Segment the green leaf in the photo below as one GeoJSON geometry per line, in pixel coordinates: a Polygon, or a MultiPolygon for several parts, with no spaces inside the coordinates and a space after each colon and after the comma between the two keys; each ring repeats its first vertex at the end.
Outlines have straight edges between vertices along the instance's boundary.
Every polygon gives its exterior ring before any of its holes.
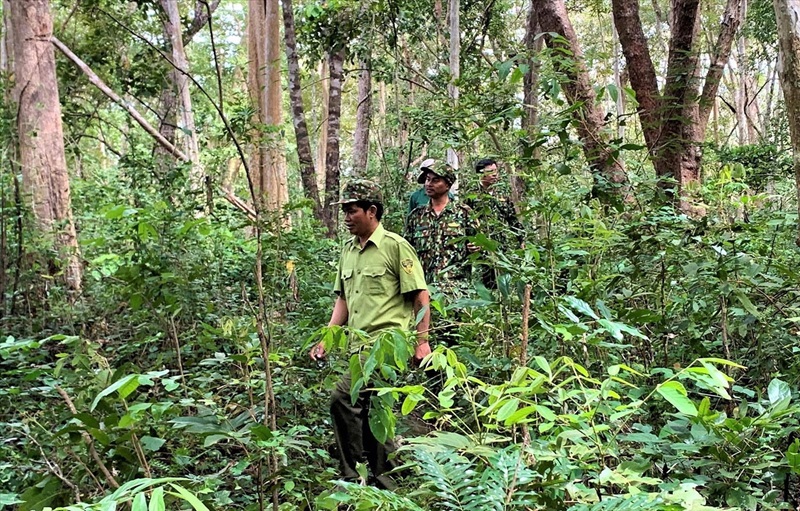
{"type": "Polygon", "coordinates": [[[131,511],[148,511],[147,503],[145,494],[140,492],[134,497],[132,505],[131,511]]]}
{"type": "Polygon", "coordinates": [[[401,413],[404,415],[408,415],[415,408],[418,403],[424,399],[424,396],[420,394],[408,394],[404,400],[401,409],[401,413]]]}
{"type": "Polygon", "coordinates": [[[755,317],[760,319],[760,315],[757,309],[746,295],[740,290],[734,290],[734,295],[747,312],[755,317]]]}
{"type": "Polygon", "coordinates": [[[164,488],[159,486],[153,490],[149,504],[148,511],[165,511],[164,492],[164,488]]]}
{"type": "Polygon", "coordinates": [[[99,393],[90,406],[90,411],[93,411],[99,403],[102,398],[107,396],[127,385],[131,385],[132,380],[136,384],[132,389],[128,388],[128,392],[126,396],[128,395],[139,385],[138,380],[139,374],[131,374],[120,379],[99,393]]]}
{"type": "Polygon", "coordinates": [[[768,386],[768,396],[770,403],[773,407],[773,408],[782,410],[786,407],[791,399],[791,390],[788,384],[778,379],[773,379],[768,386]]]}
{"type": "Polygon", "coordinates": [[[678,409],[679,412],[692,416],[697,416],[697,409],[692,401],[687,396],[687,391],[681,383],[676,381],[668,381],[658,386],[656,390],[661,396],[678,409]]]}
{"type": "Polygon", "coordinates": [[[140,440],[142,447],[146,450],[155,452],[159,450],[167,440],[159,438],[148,436],[142,436],[140,440]]]}
{"type": "Polygon", "coordinates": [[[600,319],[598,316],[586,302],[576,297],[572,296],[568,296],[563,299],[572,307],[580,312],[591,317],[596,320],[600,319]]]}
{"type": "Polygon", "coordinates": [[[179,493],[177,494],[170,492],[169,493],[184,500],[190,504],[196,511],[209,511],[207,507],[192,493],[188,490],[181,486],[173,483],[169,484],[179,493]]]}
{"type": "Polygon", "coordinates": [[[504,421],[517,411],[519,404],[519,399],[515,398],[512,398],[503,405],[498,412],[497,417],[497,421],[504,421]]]}
{"type": "Polygon", "coordinates": [[[17,498],[19,496],[15,493],[0,493],[0,510],[4,507],[22,503],[23,501],[17,498]]]}

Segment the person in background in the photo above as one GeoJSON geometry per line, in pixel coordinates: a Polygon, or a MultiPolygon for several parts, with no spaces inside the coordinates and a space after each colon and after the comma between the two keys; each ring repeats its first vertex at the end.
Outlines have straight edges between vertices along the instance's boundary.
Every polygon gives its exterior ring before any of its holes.
{"type": "Polygon", "coordinates": [[[478,249],[466,239],[476,234],[477,229],[469,207],[451,200],[449,192],[456,180],[456,171],[449,165],[430,159],[424,162],[417,180],[423,186],[430,203],[415,208],[408,216],[404,235],[418,253],[428,283],[434,283],[443,292],[463,282],[468,283],[471,268],[468,255],[478,249]]]}
{"type": "MultiPolygon", "coordinates": [[[[478,161],[474,167],[479,176],[479,189],[477,193],[469,195],[466,200],[473,212],[474,217],[481,226],[486,237],[497,242],[500,250],[505,250],[524,246],[525,231],[518,217],[506,186],[500,179],[500,168],[496,160],[491,158],[485,158],[478,161]]],[[[483,266],[481,270],[481,280],[487,288],[492,289],[497,288],[497,279],[495,269],[490,266],[483,266]]]]}
{"type": "MultiPolygon", "coordinates": [[[[409,201],[408,209],[406,215],[407,218],[412,211],[418,207],[426,205],[430,202],[430,199],[425,192],[425,187],[423,186],[411,194],[409,201]]],[[[420,172],[424,169],[426,169],[434,164],[435,160],[429,158],[420,163],[420,172]]],[[[454,197],[452,192],[448,192],[448,198],[453,201],[454,197]]]]}

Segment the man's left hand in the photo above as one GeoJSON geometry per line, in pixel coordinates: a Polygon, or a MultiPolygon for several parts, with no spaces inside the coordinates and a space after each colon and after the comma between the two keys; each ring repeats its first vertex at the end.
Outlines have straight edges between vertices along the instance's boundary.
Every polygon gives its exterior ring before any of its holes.
{"type": "Polygon", "coordinates": [[[427,340],[416,346],[414,357],[413,359],[414,365],[420,365],[423,359],[431,353],[430,345],[427,340]]]}

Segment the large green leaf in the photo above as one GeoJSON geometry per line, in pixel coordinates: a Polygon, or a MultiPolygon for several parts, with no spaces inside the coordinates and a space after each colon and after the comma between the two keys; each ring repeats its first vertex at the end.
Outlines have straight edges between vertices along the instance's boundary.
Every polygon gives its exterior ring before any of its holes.
{"type": "Polygon", "coordinates": [[[675,381],[667,381],[657,387],[656,391],[682,413],[693,416],[697,416],[697,409],[693,402],[688,398],[688,394],[682,383],[675,381]]]}

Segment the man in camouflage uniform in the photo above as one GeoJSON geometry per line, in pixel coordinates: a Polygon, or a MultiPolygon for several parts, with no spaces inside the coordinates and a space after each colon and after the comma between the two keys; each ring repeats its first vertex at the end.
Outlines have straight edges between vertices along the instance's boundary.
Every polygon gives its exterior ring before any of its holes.
{"type": "Polygon", "coordinates": [[[418,179],[419,184],[424,184],[425,190],[430,202],[413,210],[408,217],[404,236],[416,250],[423,267],[427,283],[436,283],[438,288],[446,292],[455,290],[462,283],[467,283],[470,273],[469,254],[477,249],[465,238],[476,235],[477,225],[471,217],[470,207],[455,202],[449,198],[448,193],[456,180],[455,170],[448,165],[430,159],[423,162],[418,179]]]}
{"type": "MultiPolygon", "coordinates": [[[[524,228],[518,218],[508,190],[499,181],[499,168],[496,160],[489,158],[478,160],[475,166],[476,171],[480,174],[479,189],[478,193],[468,194],[466,201],[473,211],[473,215],[482,227],[487,238],[494,240],[498,243],[500,251],[524,246],[524,228]]],[[[481,271],[482,280],[485,286],[491,289],[496,288],[496,277],[494,268],[485,265],[481,271]]]]}
{"type": "MultiPolygon", "coordinates": [[[[423,186],[410,195],[408,209],[406,215],[407,217],[415,208],[426,205],[430,202],[430,199],[425,192],[425,187],[423,186]]],[[[435,160],[429,158],[425,160],[420,164],[420,168],[426,168],[434,164],[435,160]]],[[[451,201],[455,198],[452,192],[448,192],[448,197],[451,201]]]]}
{"type": "MultiPolygon", "coordinates": [[[[414,359],[417,363],[431,352],[428,342],[428,333],[430,317],[428,292],[420,263],[413,249],[405,239],[384,229],[380,222],[383,212],[382,194],[374,182],[356,178],[345,185],[340,202],[346,226],[353,237],[345,243],[339,262],[334,289],[337,296],[328,326],[343,326],[366,333],[367,344],[382,332],[391,329],[407,329],[414,318],[421,318],[416,326],[417,338],[414,359]]],[[[392,445],[378,443],[369,426],[370,401],[373,393],[368,382],[361,390],[355,403],[350,400],[351,380],[348,371],[337,384],[332,394],[330,411],[344,478],[354,480],[358,479],[357,464],[367,462],[378,487],[390,489],[394,486],[389,476],[384,474],[394,467],[388,456],[392,445]]],[[[320,360],[326,356],[324,342],[311,349],[310,355],[313,360],[320,360]]],[[[351,348],[364,348],[364,341],[351,343],[351,348]]],[[[355,341],[358,336],[352,335],[350,341],[355,341]]]]}

